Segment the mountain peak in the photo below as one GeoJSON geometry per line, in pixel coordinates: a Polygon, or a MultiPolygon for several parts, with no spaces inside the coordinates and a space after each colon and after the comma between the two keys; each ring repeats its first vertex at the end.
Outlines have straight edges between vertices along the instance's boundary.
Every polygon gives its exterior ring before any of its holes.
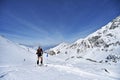
{"type": "MultiPolygon", "coordinates": [[[[106,57],[108,57],[112,55],[112,56],[114,55],[115,56],[120,56],[120,34],[119,36],[120,28],[120,16],[116,17],[118,18],[112,19],[114,20],[110,22],[104,26],[100,29],[93,33],[89,35],[85,38],[83,39],[79,39],[75,42],[71,44],[68,45],[68,44],[64,46],[64,44],[61,44],[54,48],[50,49],[51,50],[55,51],[55,52],[59,50],[60,53],[65,53],[66,55],[66,53],[72,56],[81,56],[85,58],[88,58],[93,59],[97,61],[105,60],[104,61],[108,58],[106,57]]],[[[117,58],[115,60],[119,58],[117,57],[117,58]]]]}

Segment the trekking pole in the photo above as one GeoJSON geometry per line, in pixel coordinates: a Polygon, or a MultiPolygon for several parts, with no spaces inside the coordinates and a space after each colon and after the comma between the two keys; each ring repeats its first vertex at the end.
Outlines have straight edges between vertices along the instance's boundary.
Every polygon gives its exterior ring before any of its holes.
{"type": "Polygon", "coordinates": [[[48,53],[46,53],[47,61],[47,65],[48,63],[48,53]]]}

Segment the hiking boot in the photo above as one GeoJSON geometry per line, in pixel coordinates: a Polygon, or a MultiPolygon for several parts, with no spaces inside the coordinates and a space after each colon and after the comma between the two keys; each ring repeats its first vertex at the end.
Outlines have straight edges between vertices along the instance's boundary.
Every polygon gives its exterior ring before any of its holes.
{"type": "Polygon", "coordinates": [[[39,60],[37,60],[37,65],[39,65],[39,60]]]}
{"type": "Polygon", "coordinates": [[[41,61],[41,64],[43,64],[43,61],[41,61]]]}

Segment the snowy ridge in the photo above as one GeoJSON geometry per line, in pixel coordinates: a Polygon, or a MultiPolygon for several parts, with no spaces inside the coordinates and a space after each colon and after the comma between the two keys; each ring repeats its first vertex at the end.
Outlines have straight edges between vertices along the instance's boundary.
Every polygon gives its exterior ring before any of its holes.
{"type": "Polygon", "coordinates": [[[33,54],[28,52],[27,50],[22,48],[17,44],[16,44],[9,40],[4,38],[1,36],[0,37],[0,65],[13,65],[20,64],[33,63],[35,59],[35,58],[31,56],[35,56],[33,54]]]}
{"type": "Polygon", "coordinates": [[[60,51],[64,48],[65,48],[70,44],[63,42],[61,43],[55,47],[50,49],[45,52],[47,52],[52,55],[62,53],[60,51]]]}
{"type": "MultiPolygon", "coordinates": [[[[106,25],[102,27],[102,28],[91,34],[86,37],[87,38],[77,40],[77,41],[69,45],[66,46],[68,47],[58,47],[57,50],[60,50],[58,51],[62,53],[60,54],[65,54],[67,53],[69,57],[66,57],[66,59],[72,57],[83,57],[92,59],[98,61],[98,62],[103,61],[111,61],[116,62],[120,61],[120,34],[119,36],[120,28],[120,16],[117,17],[117,18],[110,22],[106,25]]],[[[51,50],[56,52],[56,48],[51,49],[48,51],[52,51],[51,50]]]]}

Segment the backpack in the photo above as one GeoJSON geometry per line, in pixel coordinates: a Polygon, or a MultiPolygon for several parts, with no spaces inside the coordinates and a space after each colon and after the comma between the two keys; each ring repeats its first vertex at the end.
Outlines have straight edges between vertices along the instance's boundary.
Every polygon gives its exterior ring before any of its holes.
{"type": "Polygon", "coordinates": [[[43,51],[40,47],[38,50],[37,48],[37,53],[36,54],[40,56],[42,56],[43,52],[43,51]]]}

